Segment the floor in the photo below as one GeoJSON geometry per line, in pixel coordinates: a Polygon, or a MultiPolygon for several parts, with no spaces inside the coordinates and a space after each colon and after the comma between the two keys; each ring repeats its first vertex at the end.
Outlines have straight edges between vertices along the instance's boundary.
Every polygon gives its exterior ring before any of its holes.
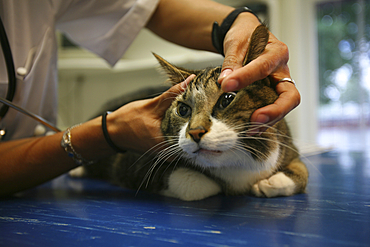
{"type": "Polygon", "coordinates": [[[290,197],[263,199],[246,196],[228,197],[220,195],[197,202],[184,202],[174,199],[166,198],[141,192],[137,193],[112,186],[104,182],[85,179],[72,179],[65,175],[39,187],[10,198],[0,200],[0,246],[178,246],[326,246],[370,246],[370,155],[360,152],[331,152],[304,158],[311,174],[307,193],[290,197]]]}

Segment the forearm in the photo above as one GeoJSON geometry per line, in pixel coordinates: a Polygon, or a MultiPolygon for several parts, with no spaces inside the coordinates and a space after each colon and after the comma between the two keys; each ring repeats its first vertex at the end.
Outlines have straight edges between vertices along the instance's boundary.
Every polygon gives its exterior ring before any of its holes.
{"type": "MultiPolygon", "coordinates": [[[[4,142],[0,142],[0,196],[10,195],[14,193],[33,187],[56,177],[72,169],[77,166],[61,146],[61,142],[63,133],[58,133],[51,136],[4,142]]],[[[183,91],[194,76],[189,76],[185,81],[174,86],[164,93],[152,99],[131,102],[110,114],[106,118],[107,131],[115,146],[122,150],[132,150],[140,153],[144,153],[148,151],[156,152],[165,147],[163,135],[160,128],[161,121],[168,107],[172,104],[173,96],[178,94],[183,91]]],[[[98,160],[116,154],[113,148],[108,145],[102,130],[102,117],[98,117],[81,125],[71,129],[71,142],[75,151],[79,154],[86,160],[98,160]]]]}
{"type": "MultiPolygon", "coordinates": [[[[36,186],[67,172],[77,166],[74,161],[70,158],[60,144],[63,133],[61,132],[54,135],[37,138],[31,138],[0,143],[0,196],[10,195],[17,192],[36,186]]],[[[113,153],[111,149],[106,145],[103,135],[101,131],[100,118],[88,122],[72,130],[72,142],[74,147],[84,158],[92,160],[107,156],[113,153]]]]}
{"type": "Polygon", "coordinates": [[[163,38],[180,45],[191,48],[212,51],[216,51],[212,44],[211,36],[212,26],[215,21],[221,24],[223,20],[234,8],[227,6],[208,0],[161,0],[147,27],[152,31],[163,38]]]}

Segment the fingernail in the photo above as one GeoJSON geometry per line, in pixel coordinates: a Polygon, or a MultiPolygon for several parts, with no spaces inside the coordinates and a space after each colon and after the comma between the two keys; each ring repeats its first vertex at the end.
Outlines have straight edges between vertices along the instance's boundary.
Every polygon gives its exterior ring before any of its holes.
{"type": "Polygon", "coordinates": [[[226,92],[234,91],[238,89],[239,85],[239,82],[237,80],[231,79],[226,82],[222,83],[222,89],[226,92]]]}
{"type": "Polygon", "coordinates": [[[257,135],[261,136],[261,134],[268,128],[264,125],[269,122],[269,117],[263,114],[259,114],[253,122],[252,120],[252,124],[257,126],[253,128],[251,128],[248,132],[248,134],[251,136],[257,135]]]}
{"type": "Polygon", "coordinates": [[[269,117],[266,115],[261,114],[257,116],[256,120],[257,124],[261,124],[262,126],[257,129],[256,132],[257,132],[259,136],[261,136],[263,132],[267,130],[268,127],[263,124],[267,124],[269,121],[269,117]]]}
{"type": "Polygon", "coordinates": [[[222,79],[226,77],[233,72],[232,71],[231,69],[226,69],[220,74],[219,79],[222,79]]]}
{"type": "Polygon", "coordinates": [[[261,124],[265,124],[269,122],[269,117],[267,115],[261,114],[259,115],[258,115],[255,121],[256,122],[261,124]]]}
{"type": "Polygon", "coordinates": [[[187,78],[181,83],[181,87],[185,89],[187,86],[191,81],[192,80],[194,79],[195,75],[193,74],[191,75],[187,78]]]}
{"type": "Polygon", "coordinates": [[[258,130],[258,135],[260,136],[269,128],[265,127],[263,127],[258,130]]]}

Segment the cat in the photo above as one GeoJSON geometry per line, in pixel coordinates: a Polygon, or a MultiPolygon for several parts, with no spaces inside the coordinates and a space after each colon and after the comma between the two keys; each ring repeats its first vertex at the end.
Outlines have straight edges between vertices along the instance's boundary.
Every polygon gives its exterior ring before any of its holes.
{"type": "MultiPolygon", "coordinates": [[[[275,124],[260,135],[250,135],[257,126],[249,121],[252,114],[255,110],[274,102],[278,97],[268,78],[258,81],[236,92],[223,92],[220,85],[217,81],[221,71],[221,67],[211,68],[200,70],[189,70],[174,66],[159,56],[154,54],[174,86],[192,74],[196,75],[182,94],[178,95],[166,113],[161,125],[168,147],[155,156],[130,152],[115,155],[94,165],[84,167],[76,174],[105,179],[120,186],[136,190],[141,189],[186,201],[200,200],[221,193],[228,195],[252,195],[258,197],[266,197],[289,196],[299,193],[304,193],[308,179],[308,171],[292,141],[289,129],[284,119],[275,124]]],[[[261,24],[253,33],[245,60],[244,65],[255,59],[263,52],[268,41],[268,28],[261,24]]]]}

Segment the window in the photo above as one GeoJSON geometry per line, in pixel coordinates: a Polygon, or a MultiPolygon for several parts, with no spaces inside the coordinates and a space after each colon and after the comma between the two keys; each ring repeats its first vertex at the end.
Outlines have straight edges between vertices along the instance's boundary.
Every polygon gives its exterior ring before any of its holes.
{"type": "Polygon", "coordinates": [[[318,143],[324,146],[332,146],[341,149],[360,151],[370,148],[370,9],[370,0],[347,0],[345,1],[328,1],[317,4],[316,8],[317,18],[319,69],[319,123],[318,143]]]}

